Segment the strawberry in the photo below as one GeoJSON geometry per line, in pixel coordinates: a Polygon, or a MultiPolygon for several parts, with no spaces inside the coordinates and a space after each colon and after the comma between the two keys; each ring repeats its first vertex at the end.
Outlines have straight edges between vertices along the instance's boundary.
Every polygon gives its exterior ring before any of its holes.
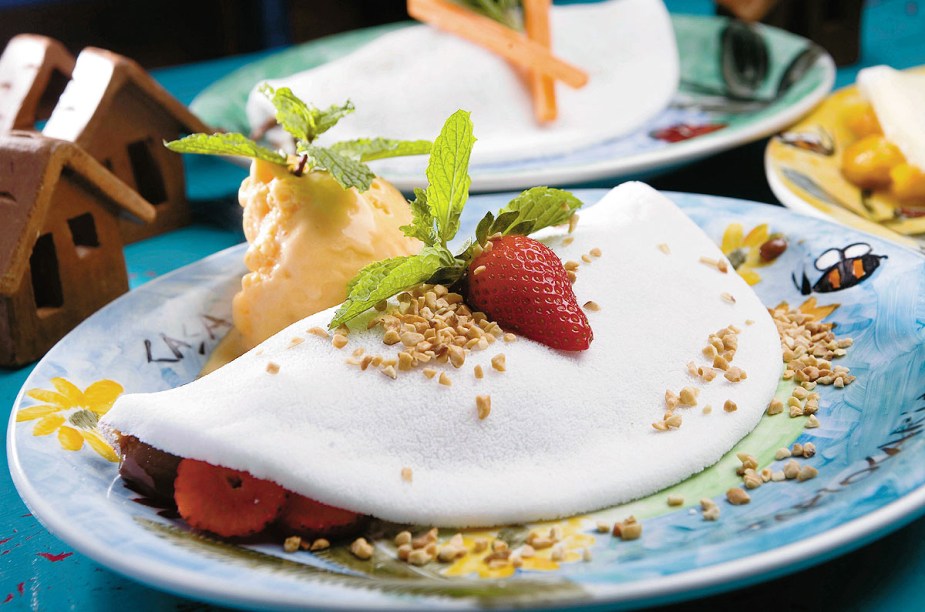
{"type": "Polygon", "coordinates": [[[468,303],[482,311],[501,326],[555,349],[575,351],[588,349],[594,336],[586,316],[578,304],[562,262],[550,248],[534,239],[519,235],[510,235],[493,240],[491,250],[485,250],[470,262],[468,278],[468,303]],[[483,271],[474,272],[484,265],[483,271]]]}
{"type": "Polygon", "coordinates": [[[193,528],[211,532],[222,537],[240,537],[252,535],[261,531],[279,515],[287,496],[286,490],[273,482],[256,478],[245,472],[212,465],[206,462],[187,458],[178,464],[174,496],[179,514],[193,528]]]}
{"type": "Polygon", "coordinates": [[[366,516],[327,505],[304,496],[292,493],[280,514],[279,521],[286,535],[299,535],[304,537],[315,538],[321,537],[330,538],[344,536],[356,531],[366,523],[366,516]]]}

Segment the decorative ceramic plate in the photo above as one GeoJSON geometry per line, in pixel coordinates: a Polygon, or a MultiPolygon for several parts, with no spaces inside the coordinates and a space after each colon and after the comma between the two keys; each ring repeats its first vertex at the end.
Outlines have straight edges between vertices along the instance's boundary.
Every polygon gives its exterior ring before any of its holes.
{"type": "MultiPolygon", "coordinates": [[[[630,134],[561,156],[506,160],[502,163],[474,164],[470,169],[473,191],[490,191],[525,188],[537,184],[573,184],[605,178],[635,176],[661,170],[765,137],[790,125],[812,109],[831,90],[836,69],[830,56],[824,54],[781,96],[776,95],[778,81],[795,58],[810,47],[807,40],[776,28],[761,27],[770,60],[766,79],[753,96],[760,102],[745,102],[720,95],[703,95],[702,91],[724,92],[720,64],[720,33],[727,22],[722,18],[672,15],[680,55],[682,87],[668,108],[630,134]]],[[[259,80],[287,76],[341,57],[381,35],[407,24],[401,24],[355,31],[304,44],[247,65],[203,90],[190,106],[207,124],[229,131],[250,133],[244,109],[248,94],[259,80]]],[[[421,173],[385,176],[403,191],[422,186],[421,173]]]]}
{"type": "MultiPolygon", "coordinates": [[[[876,234],[905,245],[925,251],[925,217],[919,213],[905,214],[902,204],[886,191],[868,192],[850,183],[841,173],[841,162],[843,149],[857,139],[848,127],[846,119],[865,102],[855,85],[840,89],[831,95],[809,115],[783,133],[769,140],[765,157],[765,169],[771,189],[784,205],[806,214],[831,218],[845,225],[876,234]]],[[[925,66],[911,70],[925,74],[925,66]]]]}
{"type": "MultiPolygon", "coordinates": [[[[233,247],[136,289],[87,320],[55,347],[35,368],[14,405],[8,432],[9,465],[17,488],[33,513],[54,534],[101,564],[149,585],[219,603],[253,607],[396,608],[554,606],[604,602],[631,605],[671,601],[740,586],[797,570],[858,546],[914,519],[925,501],[925,333],[925,258],[896,244],[774,207],[708,196],[669,194],[723,249],[768,306],[784,302],[837,324],[838,335],[855,341],[841,361],[858,379],[843,389],[820,385],[819,428],[807,428],[807,417],[768,416],[719,463],[674,487],[633,503],[556,523],[565,542],[560,561],[546,548],[519,568],[491,569],[474,553],[449,565],[435,563],[419,568],[397,561],[389,538],[379,538],[373,563],[356,560],[342,546],[320,553],[284,553],[280,541],[234,545],[191,532],[169,513],[150,506],[121,484],[112,452],[99,438],[94,425],[119,393],[161,390],[192,381],[221,335],[229,329],[230,299],[239,285],[243,246],[233,247]],[[761,468],[782,469],[774,451],[795,442],[816,444],[816,456],[803,461],[819,470],[814,480],[769,482],[751,491],[751,504],[733,507],[724,500],[725,490],[743,483],[735,472],[738,451],[754,454],[761,468]],[[628,542],[595,531],[596,522],[621,520],[633,514],[644,524],[643,538],[628,542]],[[762,244],[783,237],[789,245],[771,264],[760,257],[762,244]],[[834,268],[858,269],[865,271],[835,289],[829,281],[834,268]],[[718,521],[705,521],[699,503],[702,498],[714,498],[722,510],[718,521]],[[669,493],[684,498],[681,506],[666,505],[669,493]],[[815,269],[834,253],[829,269],[815,269]]],[[[486,209],[497,209],[510,196],[476,196],[466,208],[462,231],[467,234],[486,209]]],[[[517,542],[538,525],[504,527],[503,538],[517,542]]],[[[589,205],[604,196],[604,190],[576,192],[589,205]]],[[[777,396],[786,400],[795,384],[782,380],[777,396]]],[[[641,465],[613,469],[646,469],[641,465]]]]}

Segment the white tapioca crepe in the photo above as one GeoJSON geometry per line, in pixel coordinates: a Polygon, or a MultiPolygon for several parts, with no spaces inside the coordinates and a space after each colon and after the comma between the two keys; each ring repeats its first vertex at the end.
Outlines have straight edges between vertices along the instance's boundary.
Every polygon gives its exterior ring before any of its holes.
{"type": "MultiPolygon", "coordinates": [[[[358,110],[322,137],[321,142],[377,136],[407,139],[432,139],[448,116],[461,107],[470,111],[480,133],[472,154],[473,164],[557,155],[625,134],[664,109],[676,90],[679,78],[679,65],[674,35],[668,12],[660,0],[613,0],[597,3],[552,8],[552,29],[554,54],[588,71],[591,80],[580,90],[557,84],[559,117],[549,125],[537,124],[525,80],[506,60],[467,41],[422,24],[386,34],[349,55],[316,68],[269,83],[275,87],[288,86],[301,98],[321,108],[351,99],[358,110]]],[[[272,121],[275,109],[254,87],[247,104],[248,120],[255,129],[272,121]]],[[[376,172],[388,177],[390,171],[405,173],[424,167],[425,158],[398,158],[376,162],[376,172]]],[[[285,135],[277,127],[275,142],[285,135]]]]}
{"type": "Polygon", "coordinates": [[[369,354],[391,355],[399,349],[383,345],[381,327],[368,331],[364,317],[352,323],[348,346],[341,350],[306,330],[329,324],[334,310],[324,311],[300,321],[218,371],[172,391],[122,396],[102,421],[104,427],[132,435],[167,452],[247,471],[322,502],[393,521],[442,526],[487,526],[567,516],[642,497],[680,481],[714,463],[757,424],[777,386],[782,367],[779,338],[769,314],[750,287],[735,272],[724,273],[699,261],[702,256],[721,259],[722,254],[700,229],[666,198],[642,183],[626,183],[583,213],[572,243],[565,246],[561,229],[546,230],[541,238],[565,260],[577,259],[597,246],[603,255],[580,267],[574,287],[579,303],[595,300],[601,309],[587,314],[595,335],[589,351],[563,353],[523,338],[512,343],[496,342],[483,352],[472,352],[461,369],[442,364],[453,382],[449,388],[413,369],[392,379],[371,368],[364,372],[345,362],[359,346],[369,354]],[[747,371],[747,379],[734,384],[720,376],[708,384],[690,377],[687,362],[706,363],[701,351],[710,334],[730,324],[741,328],[734,364],[747,371]],[[682,428],[659,433],[651,424],[664,418],[666,389],[678,391],[686,385],[701,389],[696,408],[680,409],[682,428]],[[491,395],[491,415],[479,421],[475,397],[491,395]],[[506,372],[493,371],[489,360],[502,351],[506,356],[506,372]],[[738,410],[727,414],[722,408],[727,399],[736,402],[738,410]],[[479,363],[487,374],[479,381],[472,372],[479,363]],[[280,365],[277,375],[266,372],[269,361],[280,365]],[[402,478],[403,467],[413,470],[411,483],[402,478]],[[736,303],[723,300],[722,293],[733,295],[736,303]],[[292,347],[293,337],[306,340],[292,347]]]}

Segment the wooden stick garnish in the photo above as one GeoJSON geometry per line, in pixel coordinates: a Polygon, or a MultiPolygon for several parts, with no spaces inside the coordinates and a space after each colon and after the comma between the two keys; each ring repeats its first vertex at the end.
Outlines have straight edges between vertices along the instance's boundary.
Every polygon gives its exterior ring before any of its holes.
{"type": "Polygon", "coordinates": [[[554,56],[544,46],[497,22],[446,0],[407,0],[408,14],[413,18],[463,38],[495,53],[515,64],[561,81],[574,88],[584,87],[589,77],[585,71],[554,56]]]}
{"type": "MultiPolygon", "coordinates": [[[[528,76],[529,85],[533,102],[535,117],[540,123],[554,121],[557,116],[557,107],[555,87],[555,81],[548,76],[533,70],[528,76]]],[[[551,39],[549,13],[552,0],[523,0],[524,25],[526,34],[529,39],[544,46],[547,50],[551,48],[551,39]]]]}

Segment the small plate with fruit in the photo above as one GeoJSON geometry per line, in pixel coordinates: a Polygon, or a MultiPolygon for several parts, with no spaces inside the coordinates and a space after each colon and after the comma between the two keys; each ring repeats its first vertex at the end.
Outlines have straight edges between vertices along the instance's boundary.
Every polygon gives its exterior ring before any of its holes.
{"type": "Polygon", "coordinates": [[[770,141],[766,149],[765,168],[771,188],[784,205],[806,214],[832,218],[840,223],[875,234],[914,248],[922,248],[925,243],[925,171],[920,160],[925,142],[920,126],[921,105],[915,101],[925,98],[925,66],[898,72],[885,66],[862,70],[858,83],[835,92],[810,115],[770,141]]]}

